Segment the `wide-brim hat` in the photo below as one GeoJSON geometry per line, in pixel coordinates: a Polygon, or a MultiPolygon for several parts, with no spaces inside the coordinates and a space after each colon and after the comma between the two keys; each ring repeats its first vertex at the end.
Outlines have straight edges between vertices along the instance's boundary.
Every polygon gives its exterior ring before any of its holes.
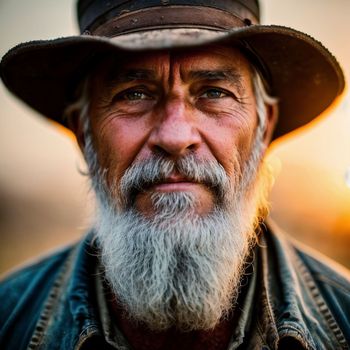
{"type": "Polygon", "coordinates": [[[64,109],[74,100],[74,92],[79,82],[103,56],[112,55],[118,60],[118,55],[133,52],[136,56],[150,50],[174,50],[213,44],[233,45],[239,47],[261,74],[269,89],[269,93],[279,99],[279,119],[274,134],[275,139],[309,122],[328,108],[344,89],[344,78],[341,68],[332,54],[319,42],[308,35],[290,28],[281,26],[259,24],[259,8],[256,0],[239,1],[235,0],[147,0],[120,1],[82,0],[78,4],[78,16],[82,35],[42,41],[34,41],[21,44],[10,50],[2,59],[0,69],[1,78],[9,90],[30,106],[45,116],[65,126],[64,109]]]}

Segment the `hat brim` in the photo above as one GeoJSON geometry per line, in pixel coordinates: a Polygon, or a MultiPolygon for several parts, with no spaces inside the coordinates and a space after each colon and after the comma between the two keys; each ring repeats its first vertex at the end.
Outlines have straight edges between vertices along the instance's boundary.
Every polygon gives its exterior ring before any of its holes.
{"type": "Polygon", "coordinates": [[[214,44],[234,45],[241,44],[253,53],[269,82],[272,95],[279,98],[279,120],[274,133],[275,139],[309,122],[328,108],[344,89],[344,77],[338,62],[323,45],[308,35],[287,27],[277,26],[252,25],[247,27],[235,29],[229,32],[224,32],[192,28],[166,29],[132,33],[110,38],[86,35],[69,37],[46,41],[34,41],[18,45],[9,51],[1,61],[0,74],[7,88],[30,106],[45,116],[67,127],[63,112],[70,100],[72,91],[78,82],[91,68],[92,62],[104,55],[112,54],[117,56],[127,52],[142,52],[148,50],[177,49],[214,44]]]}

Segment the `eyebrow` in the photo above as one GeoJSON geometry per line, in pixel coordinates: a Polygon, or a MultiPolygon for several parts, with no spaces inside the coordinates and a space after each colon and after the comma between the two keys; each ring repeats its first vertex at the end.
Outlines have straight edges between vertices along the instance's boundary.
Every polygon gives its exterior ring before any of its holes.
{"type": "Polygon", "coordinates": [[[130,70],[122,71],[112,72],[110,78],[108,78],[108,85],[113,86],[117,84],[119,84],[131,82],[137,80],[155,80],[156,76],[155,72],[153,70],[147,69],[128,69],[130,70]]]}
{"type": "Polygon", "coordinates": [[[219,70],[202,70],[190,71],[189,73],[189,77],[195,80],[201,80],[216,81],[225,80],[237,87],[240,91],[244,90],[242,81],[243,79],[242,75],[236,70],[228,69],[221,69],[219,70]]]}
{"type": "MultiPolygon", "coordinates": [[[[204,70],[193,70],[188,73],[188,77],[194,80],[221,81],[228,81],[232,85],[238,88],[240,92],[244,91],[243,78],[241,74],[237,70],[229,68],[230,69],[204,70]]],[[[119,71],[111,72],[107,84],[108,86],[113,87],[118,84],[128,83],[133,81],[140,80],[156,80],[157,76],[155,71],[151,69],[144,69],[140,68],[138,69],[131,69],[123,71],[119,71]]]]}

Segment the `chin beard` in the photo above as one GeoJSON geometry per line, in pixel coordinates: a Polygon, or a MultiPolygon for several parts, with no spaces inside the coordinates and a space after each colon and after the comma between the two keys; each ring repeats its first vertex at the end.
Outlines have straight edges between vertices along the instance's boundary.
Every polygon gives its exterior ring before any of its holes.
{"type": "Polygon", "coordinates": [[[234,306],[240,289],[240,282],[246,266],[246,260],[256,240],[256,229],[261,219],[261,213],[266,214],[266,195],[258,189],[267,188],[264,182],[267,176],[257,176],[261,159],[261,146],[259,142],[255,143],[249,160],[241,167],[237,159],[236,166],[237,175],[234,181],[229,181],[228,177],[220,164],[197,159],[191,155],[177,162],[157,157],[131,166],[124,175],[119,185],[106,185],[106,172],[97,169],[97,156],[93,149],[91,140],[87,140],[87,157],[97,198],[99,213],[96,226],[96,234],[100,245],[101,259],[107,281],[126,315],[134,322],[140,323],[155,331],[161,331],[174,327],[183,331],[211,329],[227,316],[234,306]],[[152,195],[152,203],[156,213],[150,217],[145,217],[134,208],[133,193],[152,183],[156,183],[175,169],[187,177],[207,183],[216,199],[214,209],[208,215],[198,215],[195,210],[197,202],[194,196],[186,192],[177,192],[152,195]]]}

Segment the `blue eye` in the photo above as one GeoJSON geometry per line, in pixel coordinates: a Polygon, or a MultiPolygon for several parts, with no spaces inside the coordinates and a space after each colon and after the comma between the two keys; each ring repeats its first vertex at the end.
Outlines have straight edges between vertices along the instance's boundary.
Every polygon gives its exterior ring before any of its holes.
{"type": "Polygon", "coordinates": [[[202,98],[215,99],[224,98],[222,97],[227,97],[228,95],[227,93],[219,89],[212,88],[207,90],[200,96],[202,98]]]}
{"type": "Polygon", "coordinates": [[[131,101],[143,100],[150,99],[152,98],[148,95],[140,91],[128,91],[123,94],[123,99],[131,101]]]}

